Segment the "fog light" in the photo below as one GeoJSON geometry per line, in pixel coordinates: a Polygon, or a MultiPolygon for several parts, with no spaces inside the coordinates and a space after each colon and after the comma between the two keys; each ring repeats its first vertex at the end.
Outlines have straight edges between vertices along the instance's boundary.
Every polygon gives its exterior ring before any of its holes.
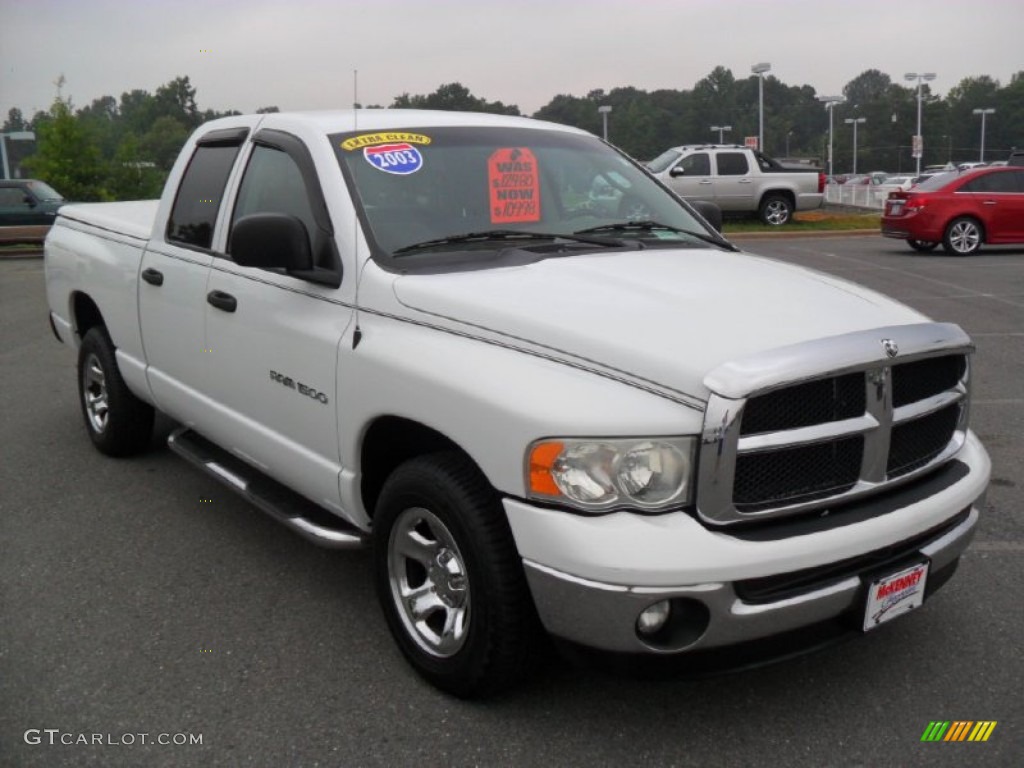
{"type": "Polygon", "coordinates": [[[637,629],[641,634],[648,635],[653,635],[663,628],[669,617],[671,608],[669,601],[664,600],[650,606],[641,612],[637,620],[637,629]]]}

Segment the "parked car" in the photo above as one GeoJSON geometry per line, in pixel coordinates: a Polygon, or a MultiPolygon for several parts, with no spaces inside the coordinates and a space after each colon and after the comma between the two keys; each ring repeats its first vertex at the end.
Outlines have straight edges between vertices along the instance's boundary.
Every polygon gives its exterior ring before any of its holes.
{"type": "Polygon", "coordinates": [[[941,243],[948,254],[969,255],[977,252],[983,243],[993,244],[1024,243],[1024,169],[1011,167],[985,167],[955,174],[939,174],[906,191],[896,191],[889,195],[882,220],[881,233],[887,237],[903,239],[915,250],[925,252],[933,250],[941,243]]]}
{"type": "Polygon", "coordinates": [[[820,208],[824,200],[825,174],[813,167],[791,168],[748,147],[736,145],[687,145],[669,149],[646,165],[649,172],[688,202],[702,201],[715,203],[725,214],[756,214],[766,225],[777,226],[791,222],[793,212],[820,208]]]}
{"type": "Polygon", "coordinates": [[[885,178],[879,186],[883,188],[888,188],[892,191],[899,190],[908,190],[915,182],[915,177],[911,175],[893,175],[885,178]]]}
{"type": "Polygon", "coordinates": [[[66,202],[64,198],[45,182],[28,179],[0,179],[0,243],[34,243],[43,241],[55,218],[58,210],[66,202]]]}
{"type": "Polygon", "coordinates": [[[957,167],[958,170],[962,171],[980,167],[985,167],[989,164],[979,161],[974,161],[972,162],[968,162],[960,163],[957,167]]]}

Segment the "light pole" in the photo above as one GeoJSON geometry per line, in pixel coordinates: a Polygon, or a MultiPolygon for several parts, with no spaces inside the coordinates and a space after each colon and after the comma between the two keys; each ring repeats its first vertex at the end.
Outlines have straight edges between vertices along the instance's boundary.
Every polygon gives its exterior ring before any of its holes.
{"type": "Polygon", "coordinates": [[[732,126],[728,125],[722,126],[710,126],[710,131],[719,131],[719,144],[724,144],[724,132],[732,130],[732,126]]]}
{"type": "Polygon", "coordinates": [[[824,104],[829,113],[829,133],[828,156],[827,160],[828,168],[828,175],[833,177],[833,116],[834,106],[843,102],[843,98],[839,96],[821,96],[817,99],[824,104]]]}
{"type": "Polygon", "coordinates": [[[603,123],[603,138],[607,143],[608,137],[608,114],[612,111],[612,107],[608,105],[603,105],[598,107],[598,112],[601,114],[603,123]]]}
{"type": "Polygon", "coordinates": [[[790,137],[792,136],[793,130],[788,130],[786,136],[786,154],[787,160],[790,156],[790,137]]]}
{"type": "Polygon", "coordinates": [[[857,130],[858,124],[862,124],[866,122],[866,118],[859,117],[857,118],[845,118],[844,123],[853,125],[853,166],[852,171],[853,175],[857,175],[857,130]]]}
{"type": "Polygon", "coordinates": [[[923,153],[922,118],[922,82],[936,79],[936,73],[905,73],[905,80],[910,81],[917,80],[917,133],[914,138],[913,147],[913,155],[916,159],[916,174],[920,176],[921,170],[921,160],[923,153]]]}
{"type": "Polygon", "coordinates": [[[982,109],[973,109],[973,114],[978,115],[980,114],[982,119],[981,126],[980,156],[978,161],[984,162],[985,137],[986,115],[993,114],[997,111],[993,108],[984,108],[982,109]]]}
{"type": "Polygon", "coordinates": [[[758,150],[764,153],[764,123],[763,118],[764,114],[763,107],[763,89],[764,73],[770,71],[771,65],[765,62],[761,62],[751,66],[751,73],[758,75],[759,87],[759,121],[758,150]]]}

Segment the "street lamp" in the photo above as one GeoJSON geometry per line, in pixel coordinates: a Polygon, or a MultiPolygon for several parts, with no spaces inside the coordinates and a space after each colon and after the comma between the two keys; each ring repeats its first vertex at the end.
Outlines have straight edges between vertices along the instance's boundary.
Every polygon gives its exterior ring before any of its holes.
{"type": "Polygon", "coordinates": [[[852,171],[853,175],[857,175],[857,130],[858,124],[862,124],[866,122],[866,118],[859,117],[857,118],[845,118],[844,123],[853,125],[853,167],[852,171]]]}
{"type": "Polygon", "coordinates": [[[786,158],[788,159],[790,156],[790,138],[794,132],[792,130],[788,130],[786,136],[786,158]]]}
{"type": "Polygon", "coordinates": [[[922,82],[936,79],[936,73],[905,73],[905,80],[910,81],[917,80],[917,133],[914,139],[913,155],[916,159],[916,172],[919,176],[921,172],[921,160],[923,153],[922,118],[922,82]]]}
{"type": "Polygon", "coordinates": [[[978,115],[980,114],[982,119],[981,128],[980,154],[979,161],[984,163],[985,135],[986,115],[993,114],[997,111],[993,108],[984,108],[982,109],[973,109],[973,114],[978,115]]]}
{"type": "Polygon", "coordinates": [[[763,115],[763,85],[764,73],[770,71],[771,67],[769,63],[763,62],[751,66],[751,73],[758,75],[759,85],[759,127],[758,150],[764,152],[764,143],[763,136],[764,132],[763,115]]]}
{"type": "Polygon", "coordinates": [[[724,132],[732,130],[732,126],[728,125],[722,126],[710,126],[710,131],[719,131],[719,144],[724,144],[724,132]]]}
{"type": "Polygon", "coordinates": [[[608,114],[612,111],[612,107],[607,105],[598,106],[598,112],[601,114],[603,123],[603,138],[607,143],[608,137],[608,114]]]}
{"type": "Polygon", "coordinates": [[[821,101],[829,112],[829,133],[828,156],[827,160],[828,168],[828,175],[833,177],[833,116],[834,106],[843,102],[845,100],[840,96],[821,96],[817,99],[821,101]]]}

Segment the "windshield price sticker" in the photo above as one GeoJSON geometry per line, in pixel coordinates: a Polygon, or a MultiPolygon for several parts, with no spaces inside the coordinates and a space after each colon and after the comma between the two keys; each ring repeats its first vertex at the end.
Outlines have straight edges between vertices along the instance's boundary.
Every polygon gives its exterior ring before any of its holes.
{"type": "Polygon", "coordinates": [[[363,149],[365,159],[377,169],[391,174],[406,175],[414,173],[423,167],[423,158],[418,149],[409,143],[395,143],[375,146],[368,146],[363,149]]]}
{"type": "Polygon", "coordinates": [[[508,223],[537,222],[541,220],[540,191],[536,160],[531,150],[524,148],[503,148],[495,151],[488,159],[488,178],[490,197],[491,223],[497,224],[508,223]]]}
{"type": "Polygon", "coordinates": [[[924,562],[872,582],[869,587],[863,629],[868,631],[923,604],[927,575],[929,564],[924,562]]]}

